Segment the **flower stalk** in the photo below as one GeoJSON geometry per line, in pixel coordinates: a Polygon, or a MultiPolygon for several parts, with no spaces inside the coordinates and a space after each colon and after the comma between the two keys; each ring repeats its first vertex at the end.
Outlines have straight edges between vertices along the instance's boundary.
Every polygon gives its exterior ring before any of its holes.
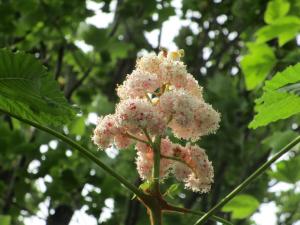
{"type": "Polygon", "coordinates": [[[161,137],[158,136],[155,141],[153,147],[154,157],[153,174],[153,189],[154,193],[156,196],[160,196],[160,187],[159,183],[160,177],[160,149],[161,137]]]}

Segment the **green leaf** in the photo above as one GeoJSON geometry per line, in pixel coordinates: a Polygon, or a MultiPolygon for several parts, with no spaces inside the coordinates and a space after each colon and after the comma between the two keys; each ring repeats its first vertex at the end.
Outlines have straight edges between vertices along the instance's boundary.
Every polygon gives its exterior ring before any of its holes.
{"type": "Polygon", "coordinates": [[[255,88],[263,82],[275,64],[276,62],[276,58],[272,48],[265,44],[258,44],[250,43],[247,45],[249,49],[249,54],[245,56],[244,57],[241,62],[241,67],[245,75],[246,84],[247,90],[251,90],[255,88]]]}
{"type": "Polygon", "coordinates": [[[300,193],[295,191],[295,189],[289,189],[291,190],[283,191],[279,194],[281,195],[276,196],[276,198],[275,200],[279,210],[280,215],[285,214],[293,215],[291,220],[288,221],[294,221],[288,224],[297,224],[297,220],[298,222],[300,218],[299,204],[300,200],[300,193]]]}
{"type": "Polygon", "coordinates": [[[145,183],[140,184],[139,188],[144,191],[146,191],[150,188],[151,184],[151,182],[147,181],[143,182],[145,183]]]}
{"type": "Polygon", "coordinates": [[[257,40],[258,43],[264,43],[270,40],[277,38],[279,39],[279,46],[282,46],[289,41],[296,37],[300,30],[300,18],[293,16],[287,16],[279,19],[275,21],[271,24],[263,27],[256,32],[257,40]]]}
{"type": "Polygon", "coordinates": [[[300,63],[295,64],[297,65],[287,67],[284,71],[280,72],[277,73],[270,81],[266,81],[265,88],[263,89],[268,90],[275,90],[281,88],[290,84],[293,84],[300,81],[300,75],[299,77],[300,69],[300,63]]]}
{"type": "Polygon", "coordinates": [[[288,160],[280,161],[280,162],[276,164],[276,168],[275,171],[269,172],[268,174],[273,178],[279,181],[281,181],[293,184],[300,180],[300,157],[298,156],[296,157],[294,157],[288,160]]]}
{"type": "Polygon", "coordinates": [[[111,49],[113,49],[115,50],[110,52],[112,58],[126,58],[128,51],[131,51],[129,50],[133,49],[133,45],[131,44],[118,41],[111,41],[107,47],[111,49]]]}
{"type": "Polygon", "coordinates": [[[252,215],[256,210],[259,206],[259,203],[257,199],[250,195],[242,194],[240,195],[238,195],[234,198],[222,208],[222,211],[225,212],[231,212],[232,214],[232,218],[235,219],[243,219],[248,217],[252,215]]]}
{"type": "Polygon", "coordinates": [[[59,90],[58,86],[51,75],[47,72],[45,67],[36,59],[32,56],[21,52],[13,53],[7,50],[0,50],[0,110],[16,115],[22,118],[49,125],[50,124],[57,125],[66,123],[72,119],[75,114],[75,112],[73,108],[69,106],[63,95],[59,90]]]}
{"type": "Polygon", "coordinates": [[[72,124],[70,128],[70,132],[71,134],[80,135],[84,135],[86,126],[85,123],[85,118],[83,117],[78,117],[77,119],[76,117],[76,121],[75,119],[73,123],[72,121],[72,124]]]}
{"type": "Polygon", "coordinates": [[[166,195],[172,199],[174,199],[174,196],[180,192],[180,184],[176,183],[178,184],[173,184],[168,188],[164,194],[165,195],[166,195]]]}
{"type": "Polygon", "coordinates": [[[262,143],[268,146],[274,150],[275,152],[280,150],[281,149],[297,137],[298,135],[297,133],[291,130],[281,132],[277,131],[270,136],[265,139],[264,139],[262,143]]]}
{"type": "Polygon", "coordinates": [[[3,225],[10,225],[11,223],[11,216],[7,215],[0,215],[0,224],[3,225]]]}
{"type": "Polygon", "coordinates": [[[282,59],[282,62],[286,63],[287,65],[291,65],[296,63],[299,62],[300,62],[300,49],[295,49],[295,50],[287,52],[286,56],[282,59]]]}
{"type": "MultiPolygon", "coordinates": [[[[143,183],[139,185],[139,189],[143,190],[145,192],[150,188],[151,184],[151,182],[147,181],[143,182],[143,183]]],[[[131,200],[135,199],[137,197],[136,194],[133,194],[132,198],[131,196],[131,200]]]]}
{"type": "Polygon", "coordinates": [[[266,125],[270,123],[281,119],[285,119],[291,116],[300,112],[300,99],[299,95],[295,94],[293,89],[290,88],[293,83],[300,82],[300,62],[294,66],[291,66],[281,72],[278,72],[271,80],[266,82],[263,95],[258,99],[257,98],[256,103],[255,110],[257,113],[252,121],[249,125],[250,128],[255,128],[266,125]]]}
{"type": "Polygon", "coordinates": [[[77,35],[79,39],[84,40],[86,43],[95,47],[99,50],[101,50],[104,48],[106,48],[106,44],[109,42],[109,38],[107,32],[107,30],[102,28],[98,28],[92,25],[87,24],[82,22],[79,26],[77,31],[77,35]]]}
{"type": "Polygon", "coordinates": [[[131,198],[131,200],[133,200],[137,197],[136,194],[133,194],[131,198]]]}
{"type": "Polygon", "coordinates": [[[286,15],[288,12],[290,8],[290,4],[288,1],[282,0],[273,0],[268,3],[267,8],[264,15],[264,19],[266,23],[270,24],[277,20],[278,19],[286,15]]]}
{"type": "Polygon", "coordinates": [[[172,7],[166,7],[162,8],[162,9],[158,11],[159,16],[159,20],[163,22],[167,20],[168,20],[169,17],[175,14],[175,9],[172,7]]]}

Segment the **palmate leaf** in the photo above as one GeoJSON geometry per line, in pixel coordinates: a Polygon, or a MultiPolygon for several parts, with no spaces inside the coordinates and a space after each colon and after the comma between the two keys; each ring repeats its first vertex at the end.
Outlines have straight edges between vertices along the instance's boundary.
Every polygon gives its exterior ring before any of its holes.
{"type": "Polygon", "coordinates": [[[269,136],[262,141],[263,144],[272,149],[272,150],[275,154],[277,152],[293,140],[298,136],[298,135],[296,131],[288,130],[285,131],[276,131],[270,136],[269,136]]]}
{"type": "Polygon", "coordinates": [[[295,38],[299,32],[300,30],[300,19],[299,17],[291,16],[286,16],[281,18],[280,18],[275,21],[272,22],[272,24],[264,26],[256,32],[257,40],[258,43],[264,43],[268,41],[273,39],[278,38],[279,44],[279,46],[282,46],[289,41],[295,38]]]}
{"type": "Polygon", "coordinates": [[[289,67],[283,71],[276,74],[270,81],[266,81],[263,94],[260,98],[256,100],[256,105],[255,110],[257,113],[252,121],[248,127],[256,129],[255,128],[266,125],[270,123],[278,120],[287,118],[291,116],[300,112],[300,103],[299,88],[297,84],[300,82],[300,63],[289,67]]]}
{"type": "Polygon", "coordinates": [[[264,19],[266,23],[270,24],[277,20],[278,19],[286,15],[288,12],[290,8],[290,4],[288,1],[284,0],[273,0],[268,2],[267,8],[264,15],[264,19]]]}
{"type": "Polygon", "coordinates": [[[245,75],[246,89],[251,90],[255,88],[259,85],[264,81],[275,64],[276,62],[276,58],[274,53],[271,47],[270,48],[267,44],[261,43],[262,44],[252,43],[248,43],[247,46],[249,50],[249,53],[245,56],[244,57],[241,62],[241,67],[245,75]]]}
{"type": "Polygon", "coordinates": [[[46,69],[37,59],[30,55],[21,52],[13,53],[7,50],[0,50],[0,110],[7,112],[25,119],[48,125],[57,125],[66,123],[72,119],[75,114],[74,109],[68,104],[52,76],[48,73],[46,69]]]}
{"type": "Polygon", "coordinates": [[[300,180],[300,156],[298,156],[290,159],[281,161],[276,164],[275,171],[272,171],[268,173],[270,176],[278,181],[281,181],[289,183],[294,184],[300,180]]]}
{"type": "Polygon", "coordinates": [[[224,212],[231,212],[232,214],[232,218],[235,219],[243,219],[248,217],[252,215],[256,210],[259,206],[259,203],[257,199],[250,195],[244,194],[240,194],[242,195],[238,195],[223,207],[222,210],[224,212]]]}

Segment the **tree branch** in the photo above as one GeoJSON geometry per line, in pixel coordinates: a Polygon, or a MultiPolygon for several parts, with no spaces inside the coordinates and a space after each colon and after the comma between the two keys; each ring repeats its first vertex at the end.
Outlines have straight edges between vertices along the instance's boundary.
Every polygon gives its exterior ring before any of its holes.
{"type": "Polygon", "coordinates": [[[66,89],[65,93],[65,97],[69,100],[70,100],[72,95],[74,91],[78,89],[82,84],[86,78],[87,78],[90,73],[92,69],[91,67],[87,69],[83,75],[79,80],[75,81],[75,83],[71,84],[71,86],[70,87],[66,89]]]}
{"type": "MultiPolygon", "coordinates": [[[[141,205],[139,201],[133,200],[132,201],[131,197],[130,197],[126,206],[127,212],[126,217],[125,215],[124,225],[136,225],[138,221],[140,208],[141,205]]],[[[135,182],[135,185],[138,186],[141,184],[141,179],[139,178],[137,178],[135,182]]]]}
{"type": "Polygon", "coordinates": [[[117,0],[117,4],[114,17],[113,22],[112,28],[111,31],[110,31],[108,36],[110,37],[114,36],[114,35],[117,30],[120,23],[120,20],[119,9],[123,1],[124,0],[117,0]]]}
{"type": "Polygon", "coordinates": [[[55,72],[55,80],[57,80],[60,75],[62,67],[62,63],[64,55],[64,46],[60,46],[60,48],[58,50],[57,60],[55,72]]]}
{"type": "MultiPolygon", "coordinates": [[[[205,212],[200,211],[196,211],[184,208],[168,205],[168,209],[164,210],[167,212],[174,212],[183,213],[187,213],[195,215],[201,215],[201,216],[205,215],[205,212]]],[[[211,215],[210,220],[215,221],[217,221],[224,224],[231,225],[232,225],[232,223],[220,217],[216,216],[212,216],[211,215]]]]}

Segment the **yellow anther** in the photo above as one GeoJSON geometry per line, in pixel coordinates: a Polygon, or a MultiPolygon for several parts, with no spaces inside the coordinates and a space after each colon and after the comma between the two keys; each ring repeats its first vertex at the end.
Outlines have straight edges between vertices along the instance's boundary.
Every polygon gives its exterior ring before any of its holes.
{"type": "Polygon", "coordinates": [[[168,53],[168,58],[172,59],[176,61],[180,60],[180,58],[184,56],[184,50],[182,49],[179,50],[171,52],[168,53]]]}
{"type": "Polygon", "coordinates": [[[159,103],[159,98],[156,97],[152,99],[152,104],[155,105],[159,103]]]}
{"type": "Polygon", "coordinates": [[[179,53],[181,57],[184,57],[185,54],[184,49],[180,49],[179,51],[178,49],[178,53],[179,53]]]}

